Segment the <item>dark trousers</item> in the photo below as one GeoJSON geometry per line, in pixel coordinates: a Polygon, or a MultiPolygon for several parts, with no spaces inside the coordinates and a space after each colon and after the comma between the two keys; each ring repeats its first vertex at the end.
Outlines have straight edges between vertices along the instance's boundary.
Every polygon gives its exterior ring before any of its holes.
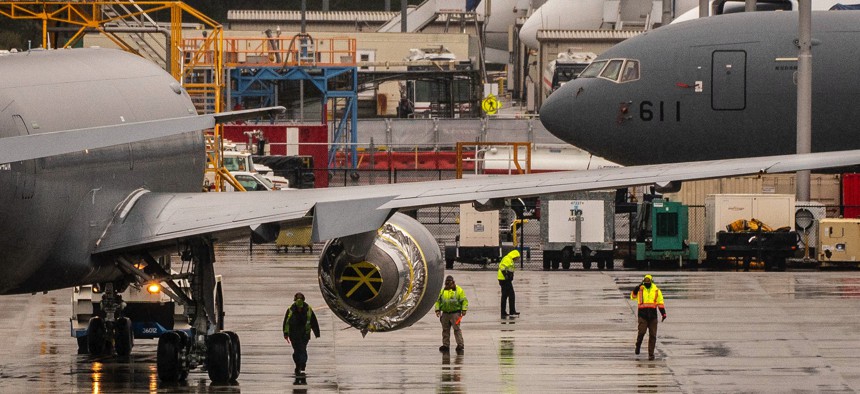
{"type": "Polygon", "coordinates": [[[638,319],[638,333],[636,343],[636,348],[639,349],[643,341],[647,329],[649,334],[648,351],[649,356],[653,356],[655,351],[656,344],[658,320],[657,318],[647,319],[640,316],[638,319]]]}
{"type": "Polygon", "coordinates": [[[515,294],[513,286],[511,280],[499,280],[499,284],[501,288],[501,314],[508,314],[506,311],[506,302],[508,303],[510,314],[514,314],[517,313],[515,305],[515,294]]]}
{"type": "Polygon", "coordinates": [[[291,343],[294,351],[292,357],[296,365],[296,369],[303,370],[305,369],[308,357],[307,350],[308,341],[301,339],[291,339],[291,343]]]}

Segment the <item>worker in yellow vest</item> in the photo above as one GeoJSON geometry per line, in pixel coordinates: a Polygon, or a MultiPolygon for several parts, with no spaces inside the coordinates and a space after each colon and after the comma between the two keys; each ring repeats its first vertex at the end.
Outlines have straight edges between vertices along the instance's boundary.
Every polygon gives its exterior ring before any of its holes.
{"type": "Polygon", "coordinates": [[[640,354],[640,348],[647,329],[649,336],[648,348],[649,354],[649,360],[655,360],[654,354],[656,345],[658,319],[657,312],[659,308],[663,321],[667,318],[662,292],[653,282],[652,275],[649,274],[644,276],[642,283],[633,289],[630,295],[630,299],[638,301],[638,332],[635,349],[635,354],[640,354]]]}
{"type": "Polygon", "coordinates": [[[501,290],[501,318],[514,317],[519,316],[515,306],[515,294],[512,282],[514,277],[515,263],[520,257],[519,251],[515,249],[510,252],[500,260],[497,276],[501,290]],[[507,300],[510,313],[507,313],[505,305],[507,300]]]}
{"type": "Polygon", "coordinates": [[[440,318],[442,326],[442,339],[443,343],[439,350],[444,353],[449,352],[450,344],[450,334],[451,328],[453,328],[457,345],[456,350],[458,354],[464,353],[464,341],[460,327],[460,323],[467,312],[468,306],[468,301],[462,288],[456,284],[453,277],[449,275],[446,278],[444,287],[441,291],[435,304],[435,315],[440,318]]]}

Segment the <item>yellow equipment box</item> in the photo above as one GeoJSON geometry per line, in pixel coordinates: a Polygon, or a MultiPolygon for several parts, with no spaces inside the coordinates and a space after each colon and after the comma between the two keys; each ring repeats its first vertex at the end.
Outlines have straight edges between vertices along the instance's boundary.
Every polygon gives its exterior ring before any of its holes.
{"type": "Polygon", "coordinates": [[[287,252],[289,247],[301,247],[303,253],[307,247],[311,253],[313,252],[312,231],[312,225],[305,225],[281,229],[276,240],[277,251],[283,248],[284,252],[287,252]]]}
{"type": "Polygon", "coordinates": [[[821,263],[840,262],[844,262],[857,263],[860,258],[860,219],[821,219],[819,223],[818,252],[818,259],[821,263]]]}

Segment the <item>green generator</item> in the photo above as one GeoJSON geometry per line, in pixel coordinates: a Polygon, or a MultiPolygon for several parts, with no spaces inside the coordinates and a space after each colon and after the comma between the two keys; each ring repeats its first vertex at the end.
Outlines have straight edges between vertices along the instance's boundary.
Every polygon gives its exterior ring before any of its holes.
{"type": "Polygon", "coordinates": [[[694,267],[698,261],[698,244],[688,242],[688,207],[678,202],[656,198],[641,205],[639,213],[639,224],[640,234],[637,238],[636,249],[636,260],[640,268],[646,268],[650,262],[652,266],[659,262],[661,266],[669,266],[680,267],[684,265],[694,267]]]}

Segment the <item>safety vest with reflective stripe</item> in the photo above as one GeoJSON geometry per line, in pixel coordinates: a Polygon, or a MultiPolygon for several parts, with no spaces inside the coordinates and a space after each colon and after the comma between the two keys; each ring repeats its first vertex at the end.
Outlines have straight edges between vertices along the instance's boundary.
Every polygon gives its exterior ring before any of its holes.
{"type": "MultiPolygon", "coordinates": [[[[306,309],[306,318],[304,326],[306,335],[310,333],[312,329],[313,312],[311,307],[306,304],[302,307],[306,309]]],[[[290,322],[293,315],[294,308],[298,309],[298,307],[294,304],[289,308],[284,320],[283,327],[283,331],[285,335],[289,335],[290,331],[290,322]]]]}
{"type": "Polygon", "coordinates": [[[656,285],[652,283],[650,290],[643,285],[639,286],[638,292],[631,292],[630,299],[638,299],[638,309],[658,308],[665,309],[662,293],[656,285]]]}
{"type": "Polygon", "coordinates": [[[468,309],[468,301],[465,295],[465,293],[460,286],[456,286],[456,290],[448,290],[443,288],[435,304],[435,310],[449,313],[453,312],[464,311],[468,309]]]}

